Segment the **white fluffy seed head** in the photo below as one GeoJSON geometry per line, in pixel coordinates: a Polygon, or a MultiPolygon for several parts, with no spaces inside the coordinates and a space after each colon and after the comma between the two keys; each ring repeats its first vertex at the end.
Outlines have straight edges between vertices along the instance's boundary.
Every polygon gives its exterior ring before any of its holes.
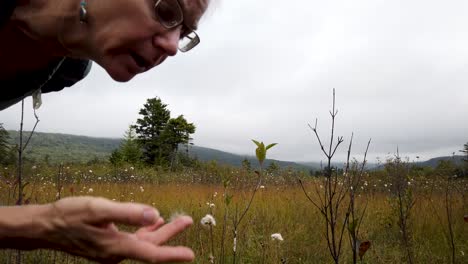
{"type": "Polygon", "coordinates": [[[273,240],[282,241],[284,240],[281,234],[279,233],[275,233],[271,235],[271,239],[273,240]]]}
{"type": "Polygon", "coordinates": [[[206,216],[201,219],[200,223],[204,226],[208,227],[209,226],[216,226],[216,221],[212,215],[211,214],[207,214],[206,216]]]}
{"type": "MultiPolygon", "coordinates": [[[[171,222],[178,218],[182,216],[187,216],[187,214],[185,212],[181,211],[175,211],[177,212],[173,212],[170,217],[169,220],[169,222],[171,222]]],[[[154,206],[154,203],[153,204],[154,206]]]]}

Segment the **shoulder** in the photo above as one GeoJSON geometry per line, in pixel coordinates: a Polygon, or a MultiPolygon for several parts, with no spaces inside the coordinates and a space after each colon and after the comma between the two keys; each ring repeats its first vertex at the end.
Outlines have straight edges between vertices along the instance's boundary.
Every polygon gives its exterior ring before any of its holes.
{"type": "Polygon", "coordinates": [[[55,92],[74,85],[76,83],[86,77],[90,70],[92,62],[88,60],[84,60],[68,58],[64,58],[51,64],[46,68],[29,73],[10,80],[0,80],[0,87],[11,88],[15,89],[7,89],[3,90],[0,99],[0,111],[7,108],[20,101],[24,98],[29,96],[40,87],[43,93],[55,92]]]}
{"type": "Polygon", "coordinates": [[[59,91],[66,87],[69,87],[73,85],[83,79],[87,76],[91,68],[92,62],[88,60],[77,59],[69,58],[64,58],[60,63],[57,68],[53,74],[52,78],[41,88],[44,93],[55,91],[59,91]]]}

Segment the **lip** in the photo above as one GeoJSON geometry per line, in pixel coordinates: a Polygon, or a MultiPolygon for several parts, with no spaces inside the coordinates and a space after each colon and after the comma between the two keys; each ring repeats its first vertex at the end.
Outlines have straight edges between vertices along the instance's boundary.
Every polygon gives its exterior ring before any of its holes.
{"type": "Polygon", "coordinates": [[[135,52],[130,52],[130,55],[138,67],[142,69],[142,71],[145,71],[151,68],[153,64],[154,63],[149,60],[135,52]]]}

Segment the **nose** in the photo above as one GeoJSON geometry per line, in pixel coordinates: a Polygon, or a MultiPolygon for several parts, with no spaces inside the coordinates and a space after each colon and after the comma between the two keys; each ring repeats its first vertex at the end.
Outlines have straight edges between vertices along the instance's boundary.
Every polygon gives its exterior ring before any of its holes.
{"type": "Polygon", "coordinates": [[[169,56],[173,56],[177,54],[178,49],[178,45],[180,38],[180,33],[181,29],[182,28],[178,27],[171,30],[167,30],[161,33],[157,34],[153,37],[153,45],[156,47],[162,48],[166,53],[169,56]]]}

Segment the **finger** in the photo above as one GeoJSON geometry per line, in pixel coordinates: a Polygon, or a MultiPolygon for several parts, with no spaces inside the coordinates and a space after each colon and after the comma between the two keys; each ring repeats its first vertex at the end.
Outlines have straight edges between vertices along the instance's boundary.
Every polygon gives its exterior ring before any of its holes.
{"type": "Polygon", "coordinates": [[[159,228],[160,227],[164,225],[164,220],[161,216],[156,222],[155,224],[148,226],[143,227],[137,230],[135,234],[140,238],[145,234],[149,232],[153,232],[159,228]]]}
{"type": "Polygon", "coordinates": [[[195,257],[193,251],[189,248],[181,246],[156,246],[150,243],[145,242],[141,241],[128,240],[127,239],[128,243],[121,243],[120,255],[125,258],[151,263],[181,262],[188,262],[193,261],[195,257]]]}
{"type": "Polygon", "coordinates": [[[173,237],[186,229],[193,224],[192,218],[188,216],[183,216],[177,218],[173,221],[164,225],[155,231],[150,233],[142,234],[141,238],[148,241],[156,245],[160,245],[165,243],[173,237]]]}
{"type": "Polygon", "coordinates": [[[165,218],[159,217],[155,224],[149,226],[143,227],[146,231],[151,232],[155,231],[156,230],[162,226],[163,226],[165,222],[164,219],[165,218]]]}
{"type": "MultiPolygon", "coordinates": [[[[111,201],[103,198],[95,198],[90,200],[87,204],[88,209],[92,218],[90,222],[96,223],[113,222],[138,226],[147,226],[156,223],[160,213],[154,208],[147,205],[135,203],[123,203],[111,201]]],[[[85,220],[90,220],[88,215],[85,220]]]]}

